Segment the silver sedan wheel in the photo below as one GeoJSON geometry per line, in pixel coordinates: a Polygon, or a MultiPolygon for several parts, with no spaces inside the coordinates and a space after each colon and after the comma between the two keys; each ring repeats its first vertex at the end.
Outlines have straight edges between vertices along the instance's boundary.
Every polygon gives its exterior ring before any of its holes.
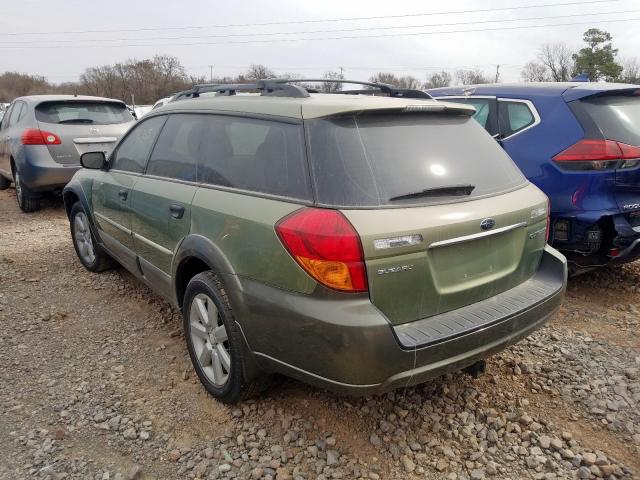
{"type": "Polygon", "coordinates": [[[189,318],[190,326],[190,335],[196,358],[202,370],[210,381],[219,388],[228,382],[231,363],[227,332],[214,301],[208,296],[202,293],[195,296],[192,301],[189,318]]]}
{"type": "Polygon", "coordinates": [[[14,180],[17,199],[19,205],[22,206],[22,188],[21,183],[20,176],[18,172],[15,172],[15,175],[14,180]]]}
{"type": "Polygon", "coordinates": [[[84,212],[79,212],[75,215],[74,222],[74,239],[79,255],[84,262],[89,265],[94,263],[96,258],[95,251],[87,217],[84,212]]]}

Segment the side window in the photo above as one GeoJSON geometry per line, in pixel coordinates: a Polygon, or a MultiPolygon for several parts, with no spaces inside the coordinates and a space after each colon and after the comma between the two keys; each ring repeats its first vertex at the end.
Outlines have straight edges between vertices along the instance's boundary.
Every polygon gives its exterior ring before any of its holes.
{"type": "Polygon", "coordinates": [[[225,116],[209,116],[202,141],[200,161],[198,167],[198,178],[200,182],[237,188],[245,190],[302,199],[311,199],[305,162],[304,141],[302,125],[297,125],[266,120],[225,116]]]}
{"type": "Polygon", "coordinates": [[[528,104],[527,103],[512,101],[499,101],[499,109],[501,132],[503,137],[507,137],[522,130],[531,125],[535,122],[535,118],[528,104]]]}
{"type": "Polygon", "coordinates": [[[111,169],[120,170],[137,173],[142,173],[152,148],[159,133],[166,120],[166,116],[159,116],[143,121],[136,125],[133,129],[119,145],[113,157],[111,169]]]}
{"type": "Polygon", "coordinates": [[[12,126],[16,124],[18,121],[21,115],[22,111],[24,107],[24,103],[22,102],[16,102],[13,107],[10,114],[8,126],[12,126]]]}
{"type": "Polygon", "coordinates": [[[28,109],[28,108],[27,104],[24,104],[23,102],[21,111],[17,120],[18,123],[22,121],[26,116],[28,109]]]}
{"type": "Polygon", "coordinates": [[[146,170],[146,174],[188,181],[196,181],[196,169],[203,134],[206,124],[207,115],[174,114],[169,116],[153,151],[146,170]]]}
{"type": "Polygon", "coordinates": [[[474,97],[460,98],[453,98],[441,97],[440,100],[466,104],[475,107],[476,111],[473,118],[492,135],[497,134],[497,122],[494,120],[496,116],[495,113],[495,99],[491,98],[478,98],[474,97]]]}

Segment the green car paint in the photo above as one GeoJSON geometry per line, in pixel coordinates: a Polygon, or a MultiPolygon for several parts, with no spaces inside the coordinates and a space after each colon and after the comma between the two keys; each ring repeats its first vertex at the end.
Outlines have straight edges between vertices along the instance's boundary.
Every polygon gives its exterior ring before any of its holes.
{"type": "Polygon", "coordinates": [[[304,272],[283,247],[275,232],[274,225],[282,218],[301,208],[299,204],[217,190],[212,188],[200,188],[193,199],[192,208],[192,234],[199,235],[211,240],[224,254],[229,264],[233,266],[234,274],[290,291],[309,295],[316,288],[316,282],[304,272]]]}
{"type": "Polygon", "coordinates": [[[545,243],[545,233],[531,235],[546,228],[546,197],[535,187],[529,184],[522,188],[500,195],[467,202],[400,209],[362,210],[343,211],[361,236],[367,264],[371,300],[394,325],[408,322],[458,308],[487,298],[516,286],[532,276],[538,267],[545,243]],[[448,245],[436,246],[440,242],[478,234],[480,222],[490,213],[496,224],[488,233],[515,226],[513,230],[448,245]],[[374,248],[374,240],[405,235],[422,235],[422,242],[414,245],[378,250],[374,248]],[[390,270],[398,267],[407,267],[397,273],[390,270]],[[532,219],[532,211],[544,212],[532,219]]]}
{"type": "MultiPolygon", "coordinates": [[[[244,348],[256,362],[251,373],[279,372],[317,385],[349,393],[374,393],[427,380],[444,372],[459,369],[506,347],[545,323],[560,305],[566,284],[566,260],[546,244],[547,197],[524,179],[517,186],[485,195],[375,207],[338,205],[332,207],[311,197],[302,199],[195,181],[119,171],[111,168],[101,170],[80,169],[63,193],[68,213],[77,200],[88,211],[98,242],[127,269],[180,308],[185,285],[181,268],[195,258],[220,275],[245,341],[244,348]],[[368,293],[337,292],[318,283],[295,261],[276,233],[276,224],[301,209],[314,207],[339,209],[360,236],[368,281],[368,293]],[[454,318],[467,307],[505,311],[505,305],[520,302],[508,296],[523,286],[544,295],[516,312],[489,319],[485,325],[433,345],[428,343],[408,347],[400,342],[405,326],[422,325],[431,318],[454,318]],[[407,236],[418,239],[413,243],[376,249],[376,242],[407,236]],[[491,219],[487,231],[480,226],[491,219]]],[[[431,101],[347,95],[312,95],[308,98],[285,98],[238,95],[175,101],[153,112],[148,118],[186,113],[264,119],[298,126],[318,119],[398,112],[416,105],[434,105],[431,101]]],[[[473,110],[455,105],[449,113],[425,111],[425,115],[467,115],[473,110]]],[[[308,177],[318,174],[309,167],[308,177]]]]}

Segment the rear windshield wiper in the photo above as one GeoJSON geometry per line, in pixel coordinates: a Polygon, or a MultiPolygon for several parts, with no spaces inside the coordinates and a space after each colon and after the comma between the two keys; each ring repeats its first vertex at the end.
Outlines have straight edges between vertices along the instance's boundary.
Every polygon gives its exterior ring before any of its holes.
{"type": "Polygon", "coordinates": [[[61,120],[58,122],[59,124],[70,123],[94,123],[94,120],[86,118],[78,118],[76,119],[69,119],[61,120]]]}
{"type": "Polygon", "coordinates": [[[414,198],[425,197],[452,196],[469,196],[475,188],[475,185],[466,184],[464,185],[457,185],[437,187],[426,189],[416,192],[401,195],[390,198],[389,201],[401,200],[414,198]]]}

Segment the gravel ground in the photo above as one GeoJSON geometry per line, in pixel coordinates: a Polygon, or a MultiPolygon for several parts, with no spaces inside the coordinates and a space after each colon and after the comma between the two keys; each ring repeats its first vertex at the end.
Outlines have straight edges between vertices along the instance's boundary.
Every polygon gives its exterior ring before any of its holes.
{"type": "Polygon", "coordinates": [[[87,273],[76,260],[63,207],[54,201],[43,211],[28,216],[18,211],[13,190],[0,192],[0,437],[0,479],[82,479],[102,480],[195,478],[288,479],[483,479],[640,478],[640,341],[638,335],[640,315],[640,264],[591,273],[572,281],[562,310],[546,328],[489,361],[487,374],[476,380],[462,374],[445,376],[424,385],[376,397],[358,398],[341,397],[289,380],[279,380],[259,398],[234,407],[225,407],[208,396],[193,375],[176,311],[121,269],[99,274],[87,273]]]}

